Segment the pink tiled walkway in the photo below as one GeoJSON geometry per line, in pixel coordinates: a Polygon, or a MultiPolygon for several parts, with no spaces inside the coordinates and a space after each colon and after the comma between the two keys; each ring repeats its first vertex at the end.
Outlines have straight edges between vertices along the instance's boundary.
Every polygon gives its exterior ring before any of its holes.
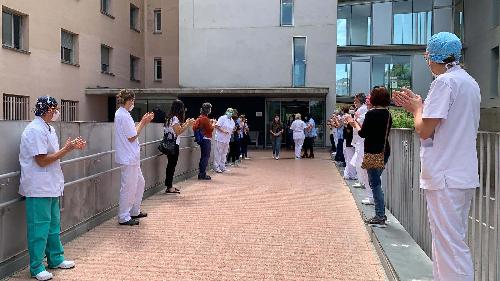
{"type": "MultiPolygon", "coordinates": [[[[139,227],[118,226],[116,219],[111,220],[66,245],[66,257],[76,259],[77,267],[69,271],[54,270],[55,280],[305,280],[386,280],[385,275],[351,195],[334,168],[327,153],[318,153],[316,159],[293,160],[291,153],[285,152],[282,159],[278,161],[270,158],[270,152],[252,152],[253,159],[245,161],[240,167],[232,169],[228,174],[213,175],[213,182],[191,180],[178,184],[182,191],[181,196],[157,194],[144,202],[143,208],[150,216],[142,221],[139,227]]],[[[27,280],[29,276],[26,270],[14,276],[14,280],[27,280]]]]}

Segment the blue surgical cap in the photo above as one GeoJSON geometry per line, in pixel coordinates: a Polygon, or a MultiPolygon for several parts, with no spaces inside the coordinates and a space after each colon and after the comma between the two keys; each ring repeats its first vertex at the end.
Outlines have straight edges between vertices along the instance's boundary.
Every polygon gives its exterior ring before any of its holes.
{"type": "Polygon", "coordinates": [[[462,45],[460,40],[455,34],[447,32],[441,32],[432,36],[429,41],[427,47],[428,56],[431,61],[439,63],[445,63],[444,61],[449,58],[453,56],[456,62],[459,62],[461,58],[462,45]]]}
{"type": "Polygon", "coordinates": [[[58,103],[56,99],[52,97],[48,96],[43,96],[38,98],[35,107],[35,116],[41,116],[48,112],[49,109],[52,108],[57,107],[58,103]]]}

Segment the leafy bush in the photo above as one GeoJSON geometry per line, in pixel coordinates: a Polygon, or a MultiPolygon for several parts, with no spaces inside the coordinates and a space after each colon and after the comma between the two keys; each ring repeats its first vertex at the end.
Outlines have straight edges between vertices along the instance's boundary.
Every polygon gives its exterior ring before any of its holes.
{"type": "Polygon", "coordinates": [[[414,127],[414,122],[413,115],[404,110],[400,108],[390,108],[393,120],[393,128],[409,128],[413,129],[414,127]]]}

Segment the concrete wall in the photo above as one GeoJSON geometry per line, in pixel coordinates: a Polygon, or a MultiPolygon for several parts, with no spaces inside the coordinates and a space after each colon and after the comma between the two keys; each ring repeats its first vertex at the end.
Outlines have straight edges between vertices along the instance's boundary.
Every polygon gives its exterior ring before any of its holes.
{"type": "Polygon", "coordinates": [[[329,103],[328,107],[332,108],[335,101],[334,87],[335,82],[336,40],[336,18],[337,0],[294,0],[294,27],[280,27],[280,1],[258,0],[253,1],[237,0],[195,0],[193,1],[180,1],[180,33],[179,42],[180,48],[179,83],[181,87],[292,87],[293,36],[307,36],[307,56],[306,87],[330,87],[331,93],[327,99],[329,103]]]}
{"type": "Polygon", "coordinates": [[[465,64],[468,71],[478,82],[481,88],[482,98],[482,108],[481,129],[486,130],[500,131],[500,123],[498,117],[500,114],[500,93],[492,93],[492,83],[494,79],[500,80],[500,77],[493,77],[492,72],[495,62],[492,56],[492,49],[500,46],[500,27],[497,23],[497,18],[500,13],[500,11],[493,11],[500,8],[493,5],[495,0],[481,1],[465,0],[465,57],[465,64]]]}

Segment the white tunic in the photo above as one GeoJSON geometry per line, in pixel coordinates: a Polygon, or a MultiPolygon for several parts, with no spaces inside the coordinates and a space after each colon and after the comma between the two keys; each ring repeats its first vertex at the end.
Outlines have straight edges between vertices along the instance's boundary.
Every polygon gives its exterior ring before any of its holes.
{"type": "MultiPolygon", "coordinates": [[[[368,111],[368,108],[366,104],[364,104],[356,111],[355,116],[356,120],[359,124],[361,127],[364,122],[365,116],[368,111]]],[[[358,131],[359,130],[355,129],[353,131],[353,136],[352,145],[357,148],[365,146],[364,145],[364,139],[359,136],[358,131]]]]}
{"type": "Polygon", "coordinates": [[[290,128],[293,132],[293,139],[303,139],[305,138],[305,134],[304,131],[307,126],[305,122],[301,120],[296,120],[294,121],[293,121],[290,127],[290,128]]]}
{"type": "Polygon", "coordinates": [[[175,131],[173,127],[178,124],[180,124],[180,123],[179,119],[175,116],[173,116],[168,125],[169,125],[168,127],[164,127],[164,133],[168,133],[169,132],[173,134],[173,135],[176,139],[176,144],[179,145],[180,145],[180,139],[175,132],[175,131]]]}
{"type": "Polygon", "coordinates": [[[479,124],[481,99],[479,85],[470,75],[459,66],[455,66],[439,76],[432,82],[430,91],[424,105],[423,118],[438,118],[442,120],[435,130],[433,137],[425,140],[421,140],[421,189],[442,189],[446,187],[464,189],[479,187],[478,162],[476,147],[476,141],[479,124]]]}
{"type": "Polygon", "coordinates": [[[135,141],[131,142],[130,143],[129,139],[137,135],[137,131],[133,120],[130,114],[124,107],[120,107],[115,114],[114,126],[115,130],[115,162],[119,164],[126,165],[140,165],[140,149],[138,137],[135,141]]]}
{"type": "Polygon", "coordinates": [[[231,135],[233,131],[235,126],[235,122],[230,117],[229,119],[226,115],[222,115],[218,120],[216,124],[218,126],[228,133],[224,133],[219,130],[216,130],[215,139],[217,141],[223,143],[229,144],[231,137],[231,135]]]}
{"type": "Polygon", "coordinates": [[[49,125],[40,117],[36,117],[24,130],[21,139],[19,159],[21,167],[21,173],[19,194],[28,197],[58,197],[63,194],[64,184],[64,179],[59,160],[56,161],[44,167],[40,167],[36,162],[34,157],[38,155],[53,154],[59,150],[59,144],[57,135],[55,129],[49,125]]]}

